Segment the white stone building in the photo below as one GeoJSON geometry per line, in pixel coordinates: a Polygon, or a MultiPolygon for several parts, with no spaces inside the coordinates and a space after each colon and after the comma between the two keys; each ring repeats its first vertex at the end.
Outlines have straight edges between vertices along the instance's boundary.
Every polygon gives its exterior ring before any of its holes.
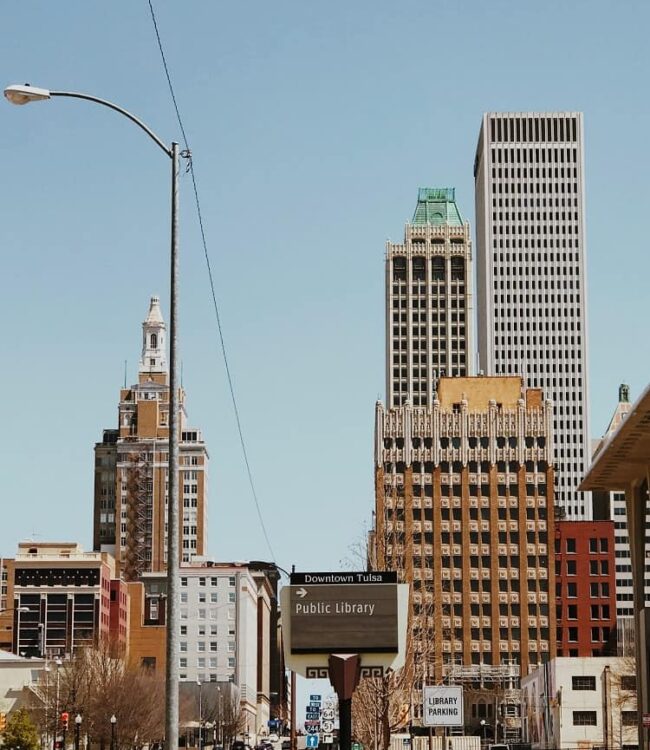
{"type": "Polygon", "coordinates": [[[474,166],[477,243],[477,289],[479,366],[489,375],[522,375],[528,387],[539,387],[554,404],[556,499],[569,520],[592,520],[590,497],[576,490],[591,459],[588,411],[583,121],[581,112],[550,113],[487,113],[483,117],[474,166]]]}
{"type": "Polygon", "coordinates": [[[632,658],[616,657],[558,657],[541,666],[522,679],[523,742],[531,742],[533,750],[551,748],[590,750],[594,748],[606,748],[610,750],[632,750],[638,747],[635,663],[632,658]]]}
{"type": "Polygon", "coordinates": [[[232,682],[238,687],[242,707],[246,715],[246,730],[252,739],[268,721],[270,700],[269,689],[268,660],[263,670],[264,653],[268,653],[270,593],[264,584],[264,579],[243,564],[196,562],[180,568],[180,637],[179,672],[181,681],[220,682],[232,682]]]}

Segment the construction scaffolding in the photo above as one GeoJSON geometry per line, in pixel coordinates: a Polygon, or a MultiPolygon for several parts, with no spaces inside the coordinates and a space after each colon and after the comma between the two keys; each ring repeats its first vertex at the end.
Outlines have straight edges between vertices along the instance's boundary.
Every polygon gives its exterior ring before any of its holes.
{"type": "Polygon", "coordinates": [[[124,576],[127,581],[137,580],[142,574],[150,568],[150,560],[147,553],[151,554],[151,517],[153,481],[152,467],[146,451],[142,450],[129,454],[126,470],[126,542],[124,554],[124,576]]]}
{"type": "Polygon", "coordinates": [[[494,741],[508,744],[521,742],[522,730],[522,694],[520,682],[520,666],[514,659],[504,659],[500,665],[475,664],[469,665],[458,662],[448,665],[446,675],[446,683],[471,687],[479,693],[483,693],[494,698],[495,710],[494,741]]]}

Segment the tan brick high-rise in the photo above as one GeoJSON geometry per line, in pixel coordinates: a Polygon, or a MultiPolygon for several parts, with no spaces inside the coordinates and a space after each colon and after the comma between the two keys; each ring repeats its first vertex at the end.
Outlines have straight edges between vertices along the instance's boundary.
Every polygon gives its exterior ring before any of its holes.
{"type": "MultiPolygon", "coordinates": [[[[161,571],[166,567],[167,533],[166,529],[169,435],[169,379],[166,357],[166,327],[162,317],[158,297],[152,297],[148,315],[143,324],[143,343],[137,384],[121,389],[118,416],[118,428],[104,430],[102,442],[95,445],[94,548],[113,552],[122,575],[128,580],[136,580],[142,573],[161,571]]],[[[207,479],[208,455],[200,430],[187,426],[184,390],[179,392],[181,438],[179,448],[179,497],[181,524],[179,529],[182,560],[188,562],[192,556],[205,554],[207,543],[207,479]]]]}
{"type": "Polygon", "coordinates": [[[516,658],[524,675],[530,666],[546,661],[555,654],[555,589],[553,565],[548,565],[554,539],[552,407],[539,389],[524,389],[521,377],[442,377],[430,407],[401,406],[387,409],[379,402],[376,408],[375,441],[376,516],[371,541],[378,569],[397,569],[411,586],[411,628],[415,660],[430,662],[422,672],[431,681],[440,681],[451,663],[497,665],[516,658]]]}

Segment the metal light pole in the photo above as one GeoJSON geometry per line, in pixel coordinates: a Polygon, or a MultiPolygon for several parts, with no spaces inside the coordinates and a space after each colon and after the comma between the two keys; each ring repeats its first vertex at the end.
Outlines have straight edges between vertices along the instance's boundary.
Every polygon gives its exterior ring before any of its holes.
{"type": "Polygon", "coordinates": [[[116,716],[113,714],[110,719],[111,729],[111,741],[110,750],[115,750],[115,731],[117,720],[116,716]]]}
{"type": "Polygon", "coordinates": [[[6,88],[4,93],[9,102],[19,105],[60,97],[82,99],[104,106],[117,112],[129,119],[148,135],[171,160],[171,240],[170,263],[170,363],[169,378],[170,400],[167,526],[167,588],[166,657],[165,738],[166,750],[174,750],[178,747],[179,724],[179,671],[178,648],[180,632],[179,569],[179,535],[178,476],[180,427],[179,416],[179,398],[177,382],[178,365],[177,336],[178,281],[178,251],[179,145],[173,141],[169,147],[147,126],[130,112],[108,101],[89,95],[75,92],[55,91],[24,85],[13,85],[6,88]]]}
{"type": "Polygon", "coordinates": [[[79,713],[75,717],[75,750],[80,750],[80,730],[82,721],[82,717],[79,713]]]}
{"type": "Polygon", "coordinates": [[[53,734],[53,750],[56,750],[56,745],[58,733],[59,719],[59,711],[60,681],[60,668],[62,665],[62,661],[59,657],[55,660],[56,668],[56,702],[55,725],[55,730],[53,734]]]}

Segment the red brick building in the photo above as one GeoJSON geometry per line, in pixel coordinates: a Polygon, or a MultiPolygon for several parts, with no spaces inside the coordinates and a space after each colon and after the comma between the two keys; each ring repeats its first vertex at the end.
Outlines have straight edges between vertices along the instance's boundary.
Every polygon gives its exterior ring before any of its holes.
{"type": "Polygon", "coordinates": [[[557,655],[579,657],[608,655],[616,652],[616,607],[614,525],[612,521],[557,521],[555,527],[555,568],[556,592],[557,655]]]}

